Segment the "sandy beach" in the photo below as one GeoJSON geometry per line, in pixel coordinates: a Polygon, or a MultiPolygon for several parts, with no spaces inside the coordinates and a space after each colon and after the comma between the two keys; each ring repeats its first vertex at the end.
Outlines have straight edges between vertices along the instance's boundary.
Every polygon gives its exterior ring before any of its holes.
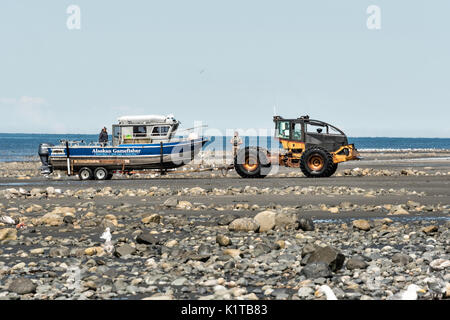
{"type": "MultiPolygon", "coordinates": [[[[327,284],[339,299],[390,299],[414,283],[427,291],[419,294],[419,299],[450,298],[450,151],[384,152],[361,152],[365,160],[343,163],[331,178],[305,178],[299,169],[283,168],[263,179],[242,179],[233,170],[225,174],[219,170],[196,173],[178,173],[161,177],[156,173],[127,177],[118,175],[109,181],[80,181],[75,177],[53,174],[49,177],[39,176],[39,162],[0,163],[0,215],[14,218],[15,224],[0,223],[0,298],[6,299],[321,299],[326,297],[315,293],[320,285],[327,284]],[[101,234],[110,227],[113,249],[109,251],[101,234]]],[[[203,168],[211,165],[206,158],[203,168]]]]}

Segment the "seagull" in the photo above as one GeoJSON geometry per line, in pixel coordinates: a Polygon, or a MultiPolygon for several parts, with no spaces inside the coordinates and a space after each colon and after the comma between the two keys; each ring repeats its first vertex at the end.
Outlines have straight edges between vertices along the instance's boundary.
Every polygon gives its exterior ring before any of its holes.
{"type": "Polygon", "coordinates": [[[112,238],[109,227],[108,226],[105,230],[105,231],[101,236],[100,238],[105,240],[104,249],[106,252],[111,253],[113,252],[114,248],[114,247],[111,240],[112,238]]]}
{"type": "Polygon", "coordinates": [[[338,300],[336,296],[332,290],[328,285],[323,285],[319,287],[319,289],[315,292],[314,296],[319,297],[323,295],[324,294],[326,295],[326,299],[329,300],[338,300]]]}
{"type": "Polygon", "coordinates": [[[417,297],[417,292],[425,293],[426,291],[415,284],[410,284],[407,288],[407,290],[391,296],[387,297],[387,300],[417,300],[418,296],[417,297]]]}
{"type": "Polygon", "coordinates": [[[110,228],[108,226],[105,230],[105,231],[101,236],[100,238],[105,240],[105,242],[111,241],[112,237],[110,232],[110,228]]]}
{"type": "Polygon", "coordinates": [[[16,225],[16,221],[12,218],[9,216],[8,216],[5,215],[0,217],[0,222],[2,222],[6,224],[16,225]]]}

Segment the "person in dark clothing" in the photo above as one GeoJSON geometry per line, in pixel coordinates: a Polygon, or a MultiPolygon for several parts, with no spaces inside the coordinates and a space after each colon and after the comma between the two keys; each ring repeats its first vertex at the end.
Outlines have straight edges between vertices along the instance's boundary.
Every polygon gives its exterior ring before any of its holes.
{"type": "Polygon", "coordinates": [[[108,135],[106,127],[104,127],[100,133],[99,138],[99,143],[103,146],[105,146],[107,144],[108,140],[108,135]]]}

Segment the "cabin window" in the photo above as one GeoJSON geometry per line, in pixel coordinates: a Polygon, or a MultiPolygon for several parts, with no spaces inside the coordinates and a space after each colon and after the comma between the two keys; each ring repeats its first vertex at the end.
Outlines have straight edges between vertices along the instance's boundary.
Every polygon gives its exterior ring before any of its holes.
{"type": "Polygon", "coordinates": [[[293,123],[293,137],[291,137],[295,140],[301,140],[301,136],[302,132],[301,129],[301,123],[293,123]]]}
{"type": "Polygon", "coordinates": [[[118,126],[113,126],[113,137],[118,139],[120,135],[120,127],[118,126]]]}
{"type": "Polygon", "coordinates": [[[277,134],[279,138],[282,138],[289,139],[290,133],[289,122],[287,121],[283,121],[278,123],[278,132],[277,134]]]}
{"type": "Polygon", "coordinates": [[[133,126],[133,135],[136,137],[145,137],[147,134],[147,130],[146,126],[133,126]]]}
{"type": "Polygon", "coordinates": [[[153,128],[152,135],[153,136],[166,136],[169,131],[169,126],[156,126],[153,128]]]}
{"type": "Polygon", "coordinates": [[[328,133],[327,126],[323,125],[315,124],[307,124],[306,127],[306,132],[311,133],[323,134],[327,134],[328,133]]]}

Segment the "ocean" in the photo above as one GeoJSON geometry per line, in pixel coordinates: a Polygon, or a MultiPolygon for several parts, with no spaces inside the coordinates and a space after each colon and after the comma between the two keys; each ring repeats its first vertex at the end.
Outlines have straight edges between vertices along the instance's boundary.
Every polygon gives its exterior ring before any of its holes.
{"type": "MultiPolygon", "coordinates": [[[[57,134],[22,134],[0,133],[0,162],[25,161],[31,161],[38,160],[38,148],[39,144],[45,142],[47,143],[58,144],[60,139],[73,140],[83,140],[87,142],[98,141],[98,135],[74,134],[63,135],[57,134]]],[[[372,137],[349,137],[349,143],[354,143],[358,150],[396,150],[441,149],[450,150],[450,138],[406,138],[372,137]]],[[[251,136],[247,137],[241,137],[245,145],[254,145],[258,144],[268,148],[276,146],[279,143],[272,137],[260,137],[251,136]]],[[[223,150],[224,145],[227,151],[231,149],[230,141],[231,137],[217,136],[212,138],[212,142],[204,149],[209,150],[223,150]]]]}

